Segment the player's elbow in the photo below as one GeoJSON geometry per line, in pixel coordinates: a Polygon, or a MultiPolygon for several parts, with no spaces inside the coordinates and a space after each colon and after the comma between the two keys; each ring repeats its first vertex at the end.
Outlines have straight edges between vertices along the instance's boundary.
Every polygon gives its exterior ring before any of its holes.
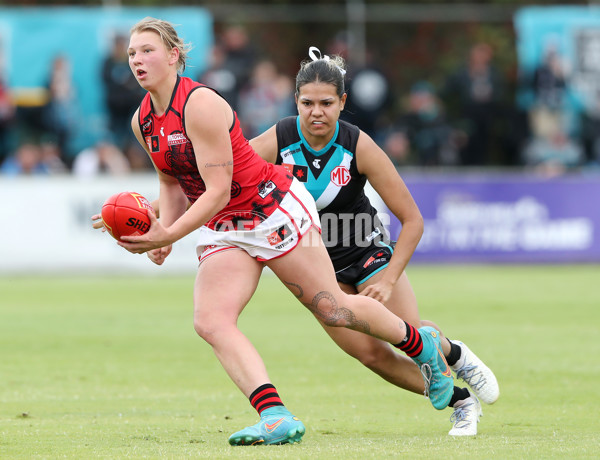
{"type": "Polygon", "coordinates": [[[421,214],[418,212],[410,216],[405,218],[401,221],[402,229],[403,234],[409,234],[414,236],[415,238],[420,239],[424,232],[424,220],[421,214]]]}
{"type": "Polygon", "coordinates": [[[229,202],[232,196],[232,192],[231,187],[221,186],[222,185],[212,187],[205,192],[207,194],[210,196],[210,201],[213,205],[213,211],[217,212],[223,209],[229,202]]]}
{"type": "Polygon", "coordinates": [[[415,215],[411,221],[414,228],[415,233],[418,233],[419,236],[422,236],[424,231],[424,220],[420,212],[416,215],[415,215]]]}

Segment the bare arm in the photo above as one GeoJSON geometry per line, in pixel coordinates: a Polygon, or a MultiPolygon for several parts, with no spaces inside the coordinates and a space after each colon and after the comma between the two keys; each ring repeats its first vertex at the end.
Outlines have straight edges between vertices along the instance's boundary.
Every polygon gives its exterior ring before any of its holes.
{"type": "MultiPolygon", "coordinates": [[[[276,127],[274,126],[262,134],[250,140],[249,143],[257,153],[257,154],[270,163],[275,163],[277,156],[277,148],[276,127]]],[[[155,200],[151,203],[155,211],[157,218],[159,215],[160,206],[159,204],[159,200],[155,200]]]]}
{"type": "Polygon", "coordinates": [[[276,126],[274,125],[266,131],[258,136],[250,140],[249,143],[258,154],[260,156],[267,161],[275,164],[277,156],[277,145],[276,126]]]}
{"type": "Polygon", "coordinates": [[[196,90],[189,98],[185,111],[187,134],[193,146],[199,171],[207,189],[185,213],[185,202],[177,197],[184,195],[179,186],[175,187],[174,179],[160,172],[161,189],[160,208],[162,225],[152,225],[149,232],[141,236],[122,238],[125,242],[120,244],[132,252],[140,253],[175,242],[201,226],[226,206],[230,198],[231,179],[233,172],[233,157],[229,132],[229,128],[233,120],[232,110],[223,99],[210,90],[196,90]]]}
{"type": "Polygon", "coordinates": [[[389,264],[384,273],[382,283],[391,286],[395,283],[404,271],[420,240],[423,233],[424,225],[422,216],[411,194],[386,153],[365,133],[361,132],[358,141],[356,159],[359,172],[365,175],[375,190],[381,197],[388,208],[401,222],[402,228],[398,237],[394,252],[389,264]]]}

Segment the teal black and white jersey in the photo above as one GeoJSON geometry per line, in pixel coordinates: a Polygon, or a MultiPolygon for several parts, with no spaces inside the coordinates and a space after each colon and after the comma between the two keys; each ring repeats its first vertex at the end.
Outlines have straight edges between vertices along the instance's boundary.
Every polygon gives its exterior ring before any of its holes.
{"type": "Polygon", "coordinates": [[[371,204],[364,191],[366,177],[358,172],[355,155],[357,143],[360,131],[358,127],[341,120],[337,122],[336,130],[331,140],[323,149],[316,151],[309,146],[301,131],[298,117],[287,117],[277,123],[276,130],[278,149],[277,164],[282,164],[303,184],[315,199],[321,220],[322,228],[322,237],[336,270],[341,270],[353,262],[357,255],[357,248],[364,248],[378,242],[389,244],[389,236],[376,215],[377,211],[371,204]]]}

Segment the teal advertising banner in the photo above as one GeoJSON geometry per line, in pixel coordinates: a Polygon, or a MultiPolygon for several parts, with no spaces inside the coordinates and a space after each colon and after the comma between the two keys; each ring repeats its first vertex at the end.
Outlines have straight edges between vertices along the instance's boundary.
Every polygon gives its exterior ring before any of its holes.
{"type": "Polygon", "coordinates": [[[523,108],[529,108],[534,102],[534,96],[527,82],[531,80],[534,73],[547,59],[550,54],[555,55],[557,60],[563,68],[566,85],[566,97],[563,103],[566,108],[576,112],[592,110],[596,110],[600,100],[600,6],[539,6],[522,8],[515,16],[514,21],[517,38],[517,54],[522,82],[524,83],[519,96],[519,102],[523,108]]]}
{"type": "Polygon", "coordinates": [[[185,75],[195,78],[207,66],[213,39],[213,25],[211,15],[201,7],[169,8],[69,7],[24,7],[20,8],[0,8],[0,76],[9,86],[21,105],[34,105],[47,85],[53,60],[60,55],[68,61],[76,93],[77,129],[80,147],[84,147],[103,129],[106,122],[101,68],[103,59],[110,53],[112,42],[116,35],[129,35],[130,27],[148,15],[175,23],[180,36],[193,45],[185,75]]]}

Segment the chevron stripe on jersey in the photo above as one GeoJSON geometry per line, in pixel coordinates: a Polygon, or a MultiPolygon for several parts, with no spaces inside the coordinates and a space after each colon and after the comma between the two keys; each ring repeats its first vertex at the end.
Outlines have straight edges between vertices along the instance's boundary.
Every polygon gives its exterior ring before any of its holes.
{"type": "Polygon", "coordinates": [[[351,163],[353,158],[353,153],[336,142],[340,128],[339,123],[336,124],[336,130],[331,141],[322,149],[316,152],[308,143],[300,130],[299,116],[296,120],[296,133],[299,140],[284,147],[279,153],[279,160],[285,165],[291,165],[287,170],[294,171],[294,175],[307,173],[307,177],[303,180],[298,177],[304,184],[315,200],[317,205],[317,209],[321,210],[333,202],[343,189],[343,185],[349,180],[351,163]]]}
{"type": "Polygon", "coordinates": [[[278,153],[276,163],[284,165],[297,176],[305,174],[303,184],[316,201],[322,223],[322,238],[336,270],[340,270],[355,263],[357,246],[368,247],[374,243],[373,235],[380,235],[385,241],[389,241],[389,235],[377,217],[377,211],[371,204],[364,191],[366,176],[359,173],[356,161],[356,150],[360,131],[357,127],[342,120],[337,121],[335,132],[331,140],[323,149],[316,151],[311,148],[301,131],[298,117],[288,117],[279,121],[276,126],[278,153]]]}

